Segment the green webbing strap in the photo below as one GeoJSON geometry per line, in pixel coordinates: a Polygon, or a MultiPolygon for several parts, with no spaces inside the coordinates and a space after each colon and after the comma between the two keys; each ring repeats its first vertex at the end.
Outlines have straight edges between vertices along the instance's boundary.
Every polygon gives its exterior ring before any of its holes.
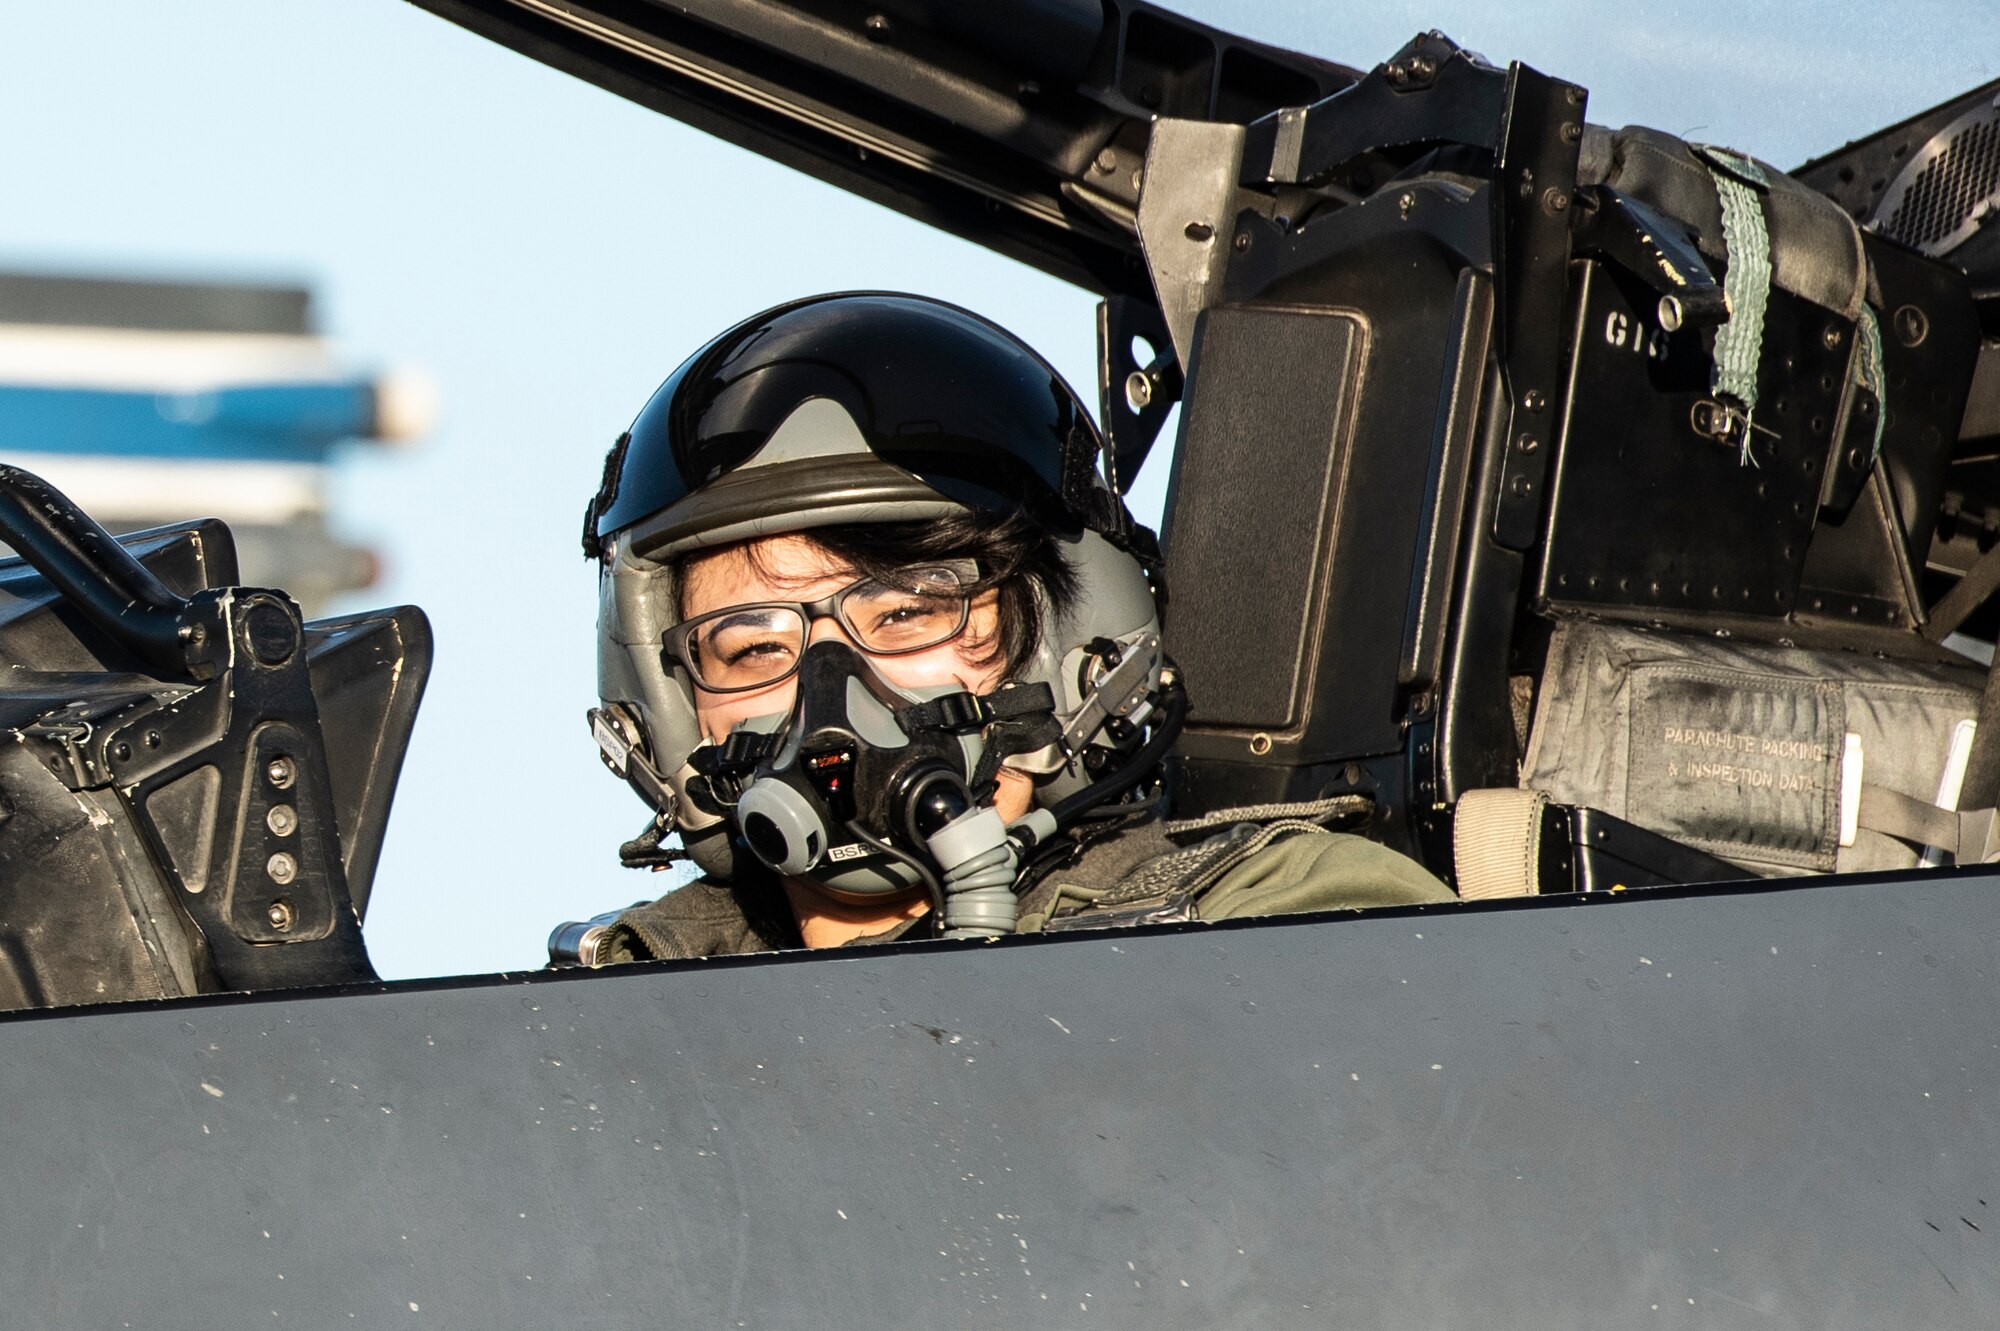
{"type": "Polygon", "coordinates": [[[1744,415],[1740,460],[1744,465],[1756,465],[1751,452],[1751,425],[1757,403],[1757,383],[1765,315],[1772,275],[1769,236],[1760,193],[1770,184],[1766,172],[1754,161],[1722,149],[1703,146],[1697,150],[1707,163],[1718,194],[1728,264],[1724,286],[1730,317],[1716,332],[1712,389],[1740,404],[1744,415]]]}
{"type": "Polygon", "coordinates": [[[1876,401],[1875,421],[1870,460],[1870,466],[1879,457],[1886,417],[1886,388],[1879,323],[1873,308],[1863,300],[1856,330],[1858,352],[1854,359],[1853,381],[1873,394],[1876,401]]]}

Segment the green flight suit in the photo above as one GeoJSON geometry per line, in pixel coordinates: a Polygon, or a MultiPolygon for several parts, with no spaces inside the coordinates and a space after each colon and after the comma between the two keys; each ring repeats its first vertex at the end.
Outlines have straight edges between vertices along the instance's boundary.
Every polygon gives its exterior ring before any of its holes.
{"type": "MultiPolygon", "coordinates": [[[[1359,836],[1333,832],[1301,819],[1240,823],[1190,844],[1158,819],[1101,835],[1021,891],[1019,932],[1178,920],[1210,920],[1454,901],[1450,890],[1415,861],[1359,836]]],[[[701,879],[619,915],[605,953],[613,961],[726,955],[804,946],[780,887],[768,879],[733,886],[701,879]]],[[[859,946],[925,935],[932,923],[925,917],[848,945],[859,946]]]]}

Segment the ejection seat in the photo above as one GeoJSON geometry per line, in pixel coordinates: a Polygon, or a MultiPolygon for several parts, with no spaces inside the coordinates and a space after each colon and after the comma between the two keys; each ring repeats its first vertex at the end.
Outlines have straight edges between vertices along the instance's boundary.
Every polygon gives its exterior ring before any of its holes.
{"type": "Polygon", "coordinates": [[[1193,695],[1177,797],[1191,811],[1356,793],[1373,800],[1372,834],[1415,855],[1467,893],[1632,886],[1984,858],[1989,820],[1937,807],[1953,768],[1963,806],[1986,810],[2000,793],[2000,745],[1974,741],[1995,693],[1949,631],[1963,616],[1933,551],[1963,423],[1968,393],[1981,345],[1980,315],[1964,273],[1858,223],[1821,191],[1748,157],[1639,128],[1612,131],[1584,123],[1584,91],[1519,66],[1499,71],[1431,33],[1332,97],[1242,126],[1163,120],[1154,125],[1137,220],[1161,313],[1108,301],[1103,321],[1105,413],[1122,460],[1170,382],[1122,351],[1136,331],[1172,348],[1188,379],[1164,537],[1173,604],[1165,635],[1193,695]]]}

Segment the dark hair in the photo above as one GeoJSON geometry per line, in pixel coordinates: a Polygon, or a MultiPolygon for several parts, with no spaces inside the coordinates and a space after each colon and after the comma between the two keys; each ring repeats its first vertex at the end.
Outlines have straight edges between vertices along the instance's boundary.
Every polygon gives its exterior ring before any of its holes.
{"type": "MultiPolygon", "coordinates": [[[[984,665],[1003,657],[1009,676],[1022,668],[1039,647],[1042,621],[1038,599],[1058,616],[1069,611],[1077,595],[1077,575],[1056,538],[1021,511],[999,517],[970,510],[933,519],[892,523],[835,525],[797,532],[864,577],[886,581],[913,565],[949,560],[974,560],[979,578],[969,591],[998,591],[997,638],[978,663],[984,665]]],[[[713,551],[694,551],[675,561],[675,586],[685,589],[687,564],[713,551]]],[[[758,562],[756,546],[744,547],[754,566],[758,562]]],[[[981,644],[967,644],[976,652],[981,644]]]]}

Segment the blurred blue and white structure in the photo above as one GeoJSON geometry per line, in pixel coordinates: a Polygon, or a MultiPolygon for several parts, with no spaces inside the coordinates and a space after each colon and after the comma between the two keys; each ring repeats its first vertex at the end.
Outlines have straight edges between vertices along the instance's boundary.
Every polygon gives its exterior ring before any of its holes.
{"type": "Polygon", "coordinates": [[[426,433],[435,414],[435,396],[420,375],[363,373],[344,361],[314,327],[311,293],[304,287],[133,280],[0,272],[0,458],[45,476],[113,531],[137,529],[197,516],[221,517],[234,530],[244,582],[286,589],[314,616],[333,596],[372,585],[378,570],[374,552],[339,540],[328,524],[327,501],[334,452],[353,441],[408,442],[426,433]]]}

